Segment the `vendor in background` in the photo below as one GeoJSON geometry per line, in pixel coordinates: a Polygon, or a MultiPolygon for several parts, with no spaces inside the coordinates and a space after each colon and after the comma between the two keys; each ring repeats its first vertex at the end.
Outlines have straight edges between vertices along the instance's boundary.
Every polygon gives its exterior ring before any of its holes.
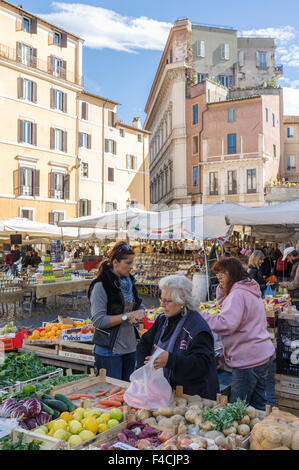
{"type": "Polygon", "coordinates": [[[284,250],[283,257],[283,261],[287,260],[289,262],[293,265],[291,272],[289,281],[281,282],[279,286],[287,289],[292,299],[297,299],[292,301],[296,306],[298,311],[299,303],[299,254],[293,247],[289,247],[284,250]]]}
{"type": "Polygon", "coordinates": [[[265,256],[263,252],[259,250],[255,250],[249,258],[248,265],[248,270],[247,270],[251,278],[253,279],[259,284],[262,296],[264,295],[264,292],[267,286],[267,284],[263,276],[263,274],[261,270],[261,266],[263,265],[265,258],[265,256]]]}
{"type": "Polygon", "coordinates": [[[27,267],[32,264],[31,263],[32,252],[28,251],[27,251],[23,259],[22,260],[22,266],[23,268],[27,268],[27,267]]]}
{"type": "Polygon", "coordinates": [[[262,275],[266,278],[270,277],[273,272],[274,268],[274,264],[271,255],[271,249],[270,247],[264,246],[262,250],[264,254],[265,258],[261,268],[262,275]]]}
{"type": "Polygon", "coordinates": [[[135,255],[133,249],[124,242],[117,242],[108,254],[108,258],[100,263],[97,278],[91,283],[88,294],[91,304],[91,317],[95,330],[93,341],[95,345],[95,360],[98,372],[101,368],[106,369],[107,376],[122,380],[129,381],[130,376],[135,369],[137,340],[139,335],[135,325],[142,321],[145,309],[135,287],[135,279],[130,275],[133,265],[135,255]]]}
{"type": "MultiPolygon", "coordinates": [[[[212,331],[218,335],[223,343],[225,364],[232,370],[232,380],[230,402],[234,402],[239,398],[258,409],[264,410],[267,403],[267,382],[275,350],[267,330],[267,324],[264,306],[259,285],[253,280],[249,276],[238,259],[232,257],[223,259],[215,263],[213,269],[220,281],[216,291],[217,299],[222,311],[216,316],[203,311],[201,315],[208,323],[212,331]]],[[[274,403],[268,403],[274,407],[274,403]]]]}
{"type": "Polygon", "coordinates": [[[214,341],[212,333],[207,323],[197,311],[199,301],[192,296],[192,282],[184,276],[172,275],[161,279],[159,286],[161,293],[161,305],[164,309],[164,314],[160,314],[151,328],[143,334],[137,346],[137,369],[147,363],[157,347],[166,350],[155,359],[154,364],[155,369],[163,368],[164,375],[174,390],[178,384],[182,386],[185,394],[196,395],[206,398],[215,400],[219,388],[214,351],[214,341]]]}
{"type": "Polygon", "coordinates": [[[32,267],[38,267],[38,266],[41,262],[41,258],[38,253],[39,252],[33,251],[32,250],[32,254],[30,263],[32,267]]]}

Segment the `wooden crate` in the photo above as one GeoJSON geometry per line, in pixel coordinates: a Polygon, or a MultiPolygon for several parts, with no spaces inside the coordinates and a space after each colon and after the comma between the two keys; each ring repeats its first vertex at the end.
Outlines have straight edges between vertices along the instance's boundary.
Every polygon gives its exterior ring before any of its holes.
{"type": "Polygon", "coordinates": [[[82,360],[85,361],[94,361],[94,345],[82,342],[63,341],[59,336],[57,339],[34,340],[30,340],[25,336],[23,343],[22,349],[29,351],[41,352],[58,356],[82,360]]]}
{"type": "MultiPolygon", "coordinates": [[[[79,393],[95,395],[102,392],[106,390],[110,390],[117,386],[118,386],[125,390],[129,387],[130,383],[120,380],[109,377],[106,376],[106,370],[101,368],[99,376],[95,376],[93,372],[89,377],[65,384],[60,385],[52,388],[49,394],[53,396],[57,393],[61,393],[65,395],[70,395],[79,393]]],[[[78,407],[97,407],[97,402],[101,399],[105,399],[105,397],[96,397],[95,399],[81,400],[83,399],[74,400],[73,403],[78,407]]]]}
{"type": "Polygon", "coordinates": [[[58,339],[47,339],[29,340],[27,336],[26,336],[23,341],[22,349],[27,349],[30,353],[31,351],[40,352],[57,355],[59,347],[58,343],[58,339]]]}

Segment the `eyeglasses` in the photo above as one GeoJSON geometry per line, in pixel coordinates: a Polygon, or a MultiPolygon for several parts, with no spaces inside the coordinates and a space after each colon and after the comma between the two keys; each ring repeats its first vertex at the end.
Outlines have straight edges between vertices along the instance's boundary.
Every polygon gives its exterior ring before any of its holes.
{"type": "Polygon", "coordinates": [[[227,275],[227,273],[219,272],[220,273],[216,273],[217,278],[222,278],[227,275]]]}
{"type": "Polygon", "coordinates": [[[172,300],[162,299],[161,297],[160,302],[162,304],[166,304],[167,305],[173,302],[172,300]]]}

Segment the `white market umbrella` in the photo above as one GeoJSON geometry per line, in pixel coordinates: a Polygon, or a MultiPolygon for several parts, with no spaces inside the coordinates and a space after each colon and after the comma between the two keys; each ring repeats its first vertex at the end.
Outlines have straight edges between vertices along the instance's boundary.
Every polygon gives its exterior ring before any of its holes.
{"type": "Polygon", "coordinates": [[[299,200],[298,200],[251,209],[249,212],[243,212],[239,211],[231,214],[226,214],[226,219],[228,224],[248,226],[252,227],[252,235],[258,239],[278,241],[292,240],[294,241],[299,239],[299,200]]]}
{"type": "Polygon", "coordinates": [[[7,237],[7,236],[15,234],[26,234],[26,236],[40,237],[45,238],[53,239],[66,238],[75,238],[77,232],[73,230],[69,229],[62,230],[61,228],[55,225],[48,224],[34,221],[24,218],[11,218],[11,219],[0,220],[0,237],[3,236],[7,237]]]}
{"type": "Polygon", "coordinates": [[[89,216],[76,218],[58,222],[60,227],[72,227],[93,228],[97,228],[112,230],[126,229],[128,223],[136,217],[140,215],[144,215],[149,213],[149,212],[134,208],[129,208],[125,210],[115,211],[100,214],[96,216],[89,216]]]}
{"type": "MultiPolygon", "coordinates": [[[[179,208],[152,214],[141,215],[130,223],[128,231],[130,238],[142,238],[166,240],[178,240],[182,239],[197,240],[208,240],[221,238],[226,239],[230,234],[233,228],[227,226],[225,218],[226,213],[233,213],[243,207],[234,203],[216,203],[214,204],[203,204],[184,206],[179,208]]],[[[251,210],[244,206],[244,210],[251,210]]]]}

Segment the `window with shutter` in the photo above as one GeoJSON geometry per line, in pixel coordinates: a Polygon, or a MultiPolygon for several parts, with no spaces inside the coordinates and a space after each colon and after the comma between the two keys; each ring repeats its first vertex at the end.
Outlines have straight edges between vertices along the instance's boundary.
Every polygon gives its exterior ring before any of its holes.
{"type": "Polygon", "coordinates": [[[296,171],[296,156],[292,155],[288,155],[286,158],[286,168],[287,172],[291,172],[296,171]]]}
{"type": "Polygon", "coordinates": [[[22,20],[22,27],[23,31],[30,33],[30,31],[31,19],[27,17],[23,17],[22,20]]]}
{"type": "Polygon", "coordinates": [[[65,200],[69,200],[70,198],[70,175],[64,175],[63,183],[64,185],[63,192],[64,190],[64,198],[65,200]]]}
{"type": "Polygon", "coordinates": [[[105,205],[105,212],[109,212],[117,210],[117,204],[113,202],[106,202],[105,205]]]}
{"type": "Polygon", "coordinates": [[[228,110],[228,122],[235,122],[236,120],[236,110],[235,108],[231,108],[229,109],[228,110]]]}
{"type": "Polygon", "coordinates": [[[108,182],[114,182],[114,168],[108,167],[108,182]]]}
{"type": "Polygon", "coordinates": [[[20,216],[21,218],[25,218],[30,220],[33,221],[34,219],[34,211],[30,209],[20,209],[20,216]]]}
{"type": "Polygon", "coordinates": [[[81,105],[81,119],[86,120],[88,120],[88,103],[86,102],[82,102],[81,105]]]}
{"type": "Polygon", "coordinates": [[[221,60],[229,60],[229,44],[221,44],[220,48],[221,54],[221,60]]]}
{"type": "Polygon", "coordinates": [[[88,177],[88,163],[82,162],[81,165],[81,176],[84,177],[88,177]]]}
{"type": "Polygon", "coordinates": [[[237,152],[237,143],[236,134],[234,133],[232,134],[228,134],[227,137],[227,154],[236,154],[237,152]]]}
{"type": "Polygon", "coordinates": [[[218,172],[209,172],[209,195],[218,195],[218,172]]]}
{"type": "Polygon", "coordinates": [[[256,193],[257,191],[257,186],[256,173],[256,169],[249,169],[251,170],[247,170],[247,193],[256,193]]]}
{"type": "Polygon", "coordinates": [[[30,33],[33,34],[37,34],[37,18],[31,18],[30,25],[30,33]]]}
{"type": "Polygon", "coordinates": [[[197,40],[197,56],[200,57],[204,58],[205,56],[205,41],[199,40],[197,40]]]}
{"type": "Polygon", "coordinates": [[[228,190],[228,194],[237,194],[237,172],[236,170],[232,170],[227,172],[227,178],[228,190]]]}
{"type": "Polygon", "coordinates": [[[40,170],[34,170],[33,173],[33,196],[39,196],[40,194],[40,170]]]}

